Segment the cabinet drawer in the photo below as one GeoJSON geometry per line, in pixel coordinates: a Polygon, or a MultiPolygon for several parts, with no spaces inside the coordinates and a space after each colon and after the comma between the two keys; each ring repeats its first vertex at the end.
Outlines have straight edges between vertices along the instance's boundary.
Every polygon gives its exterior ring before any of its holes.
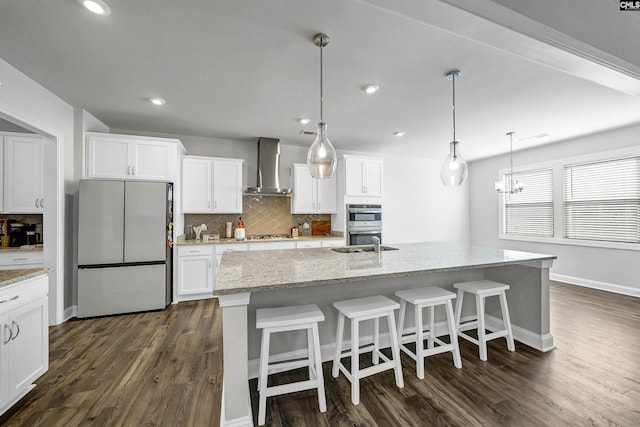
{"type": "Polygon", "coordinates": [[[215,246],[215,251],[216,255],[218,255],[222,254],[227,251],[248,251],[249,249],[249,244],[245,243],[232,243],[228,244],[219,244],[215,246]]]}
{"type": "Polygon", "coordinates": [[[178,246],[178,257],[190,256],[213,255],[213,245],[185,245],[183,246],[178,246]]]}
{"type": "Polygon", "coordinates": [[[318,240],[313,240],[311,241],[297,241],[296,245],[298,249],[303,248],[318,248],[322,247],[322,241],[318,240]]]}
{"type": "Polygon", "coordinates": [[[22,281],[15,284],[0,288],[0,313],[4,313],[47,295],[48,291],[47,278],[46,274],[44,275],[22,281]]]}
{"type": "Polygon", "coordinates": [[[12,252],[6,252],[0,253],[0,266],[18,267],[24,265],[36,265],[43,266],[43,252],[38,251],[36,252],[10,251],[12,252]]]}
{"type": "Polygon", "coordinates": [[[337,247],[346,246],[346,243],[344,239],[335,239],[330,240],[323,240],[322,243],[322,247],[337,247]]]}
{"type": "Polygon", "coordinates": [[[249,243],[249,250],[252,251],[266,250],[289,249],[293,249],[296,247],[296,243],[292,241],[278,241],[276,242],[255,242],[249,243]]]}

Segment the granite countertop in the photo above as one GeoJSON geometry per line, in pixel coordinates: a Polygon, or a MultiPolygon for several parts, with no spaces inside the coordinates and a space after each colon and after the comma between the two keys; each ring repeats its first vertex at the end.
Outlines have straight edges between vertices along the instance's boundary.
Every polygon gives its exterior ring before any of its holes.
{"type": "Polygon", "coordinates": [[[239,251],[225,252],[218,270],[214,287],[214,294],[226,294],[297,287],[324,285],[373,279],[397,277],[428,273],[492,267],[556,259],[556,256],[492,248],[479,247],[437,242],[414,243],[391,245],[399,250],[376,253],[338,253],[329,248],[307,249],[302,250],[294,249],[263,251],[239,251]]]}
{"type": "Polygon", "coordinates": [[[42,252],[44,250],[43,249],[42,245],[23,245],[25,246],[15,247],[0,247],[0,253],[3,252],[15,252],[34,251],[38,251],[42,252]]]}
{"type": "Polygon", "coordinates": [[[11,270],[0,270],[0,288],[31,278],[44,274],[52,269],[44,267],[46,268],[17,269],[11,270]]]}
{"type": "Polygon", "coordinates": [[[319,240],[336,239],[344,239],[344,236],[300,236],[295,238],[290,237],[286,238],[268,239],[256,239],[240,241],[237,241],[233,238],[221,238],[218,240],[210,240],[205,242],[204,240],[187,240],[175,243],[175,245],[189,245],[212,244],[221,244],[238,243],[242,244],[249,243],[278,242],[285,242],[289,241],[293,242],[300,241],[319,240]]]}

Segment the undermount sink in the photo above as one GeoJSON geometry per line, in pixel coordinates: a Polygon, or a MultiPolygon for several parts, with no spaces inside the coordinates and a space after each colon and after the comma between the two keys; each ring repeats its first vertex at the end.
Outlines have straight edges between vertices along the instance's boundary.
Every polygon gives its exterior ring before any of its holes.
{"type": "MultiPolygon", "coordinates": [[[[331,248],[333,251],[341,253],[352,253],[371,252],[375,251],[374,245],[362,245],[358,246],[338,247],[331,248]]],[[[398,248],[387,246],[380,246],[380,252],[385,251],[398,250],[398,248]]]]}

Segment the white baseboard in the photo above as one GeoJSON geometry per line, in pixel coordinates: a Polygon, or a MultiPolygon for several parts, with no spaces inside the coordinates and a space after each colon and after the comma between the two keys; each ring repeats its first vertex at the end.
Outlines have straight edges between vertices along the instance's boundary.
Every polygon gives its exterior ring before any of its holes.
{"type": "MultiPolygon", "coordinates": [[[[513,335],[515,340],[523,343],[542,352],[547,352],[555,348],[552,334],[540,335],[520,327],[516,326],[512,326],[513,335]]],[[[307,348],[269,356],[271,362],[277,362],[286,360],[306,358],[307,352],[307,348]]],[[[335,342],[330,344],[321,345],[321,357],[323,362],[332,361],[335,350],[335,342]]],[[[502,319],[487,315],[486,318],[486,326],[488,330],[495,331],[503,329],[502,319]]],[[[248,364],[248,376],[250,379],[258,377],[259,359],[251,359],[248,364]]],[[[442,321],[435,324],[436,335],[440,336],[448,334],[448,327],[446,321],[442,321]]],[[[390,347],[390,339],[388,333],[380,333],[380,348],[386,348],[390,347]]],[[[372,336],[367,336],[360,339],[362,346],[373,342],[372,336]]],[[[344,341],[342,348],[344,351],[351,348],[351,341],[344,341]]],[[[403,335],[415,333],[415,327],[404,329],[403,335]]],[[[468,316],[461,319],[462,323],[475,319],[475,316],[468,316]]]]}
{"type": "Polygon", "coordinates": [[[638,288],[604,282],[581,278],[560,274],[550,273],[550,279],[556,281],[577,285],[600,290],[631,296],[640,297],[640,288],[638,288]]]}
{"type": "Polygon", "coordinates": [[[68,307],[64,310],[63,317],[63,322],[64,322],[74,317],[77,317],[77,307],[78,306],[75,305],[68,307]]]}

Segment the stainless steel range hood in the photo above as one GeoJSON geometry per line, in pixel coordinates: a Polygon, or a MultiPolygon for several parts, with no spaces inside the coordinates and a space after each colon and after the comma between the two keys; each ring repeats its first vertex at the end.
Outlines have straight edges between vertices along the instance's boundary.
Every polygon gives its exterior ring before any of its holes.
{"type": "Polygon", "coordinates": [[[276,195],[289,195],[292,189],[280,187],[280,177],[279,173],[280,165],[280,148],[279,139],[261,137],[258,141],[258,156],[257,179],[257,187],[247,187],[246,192],[253,194],[276,195]]]}

